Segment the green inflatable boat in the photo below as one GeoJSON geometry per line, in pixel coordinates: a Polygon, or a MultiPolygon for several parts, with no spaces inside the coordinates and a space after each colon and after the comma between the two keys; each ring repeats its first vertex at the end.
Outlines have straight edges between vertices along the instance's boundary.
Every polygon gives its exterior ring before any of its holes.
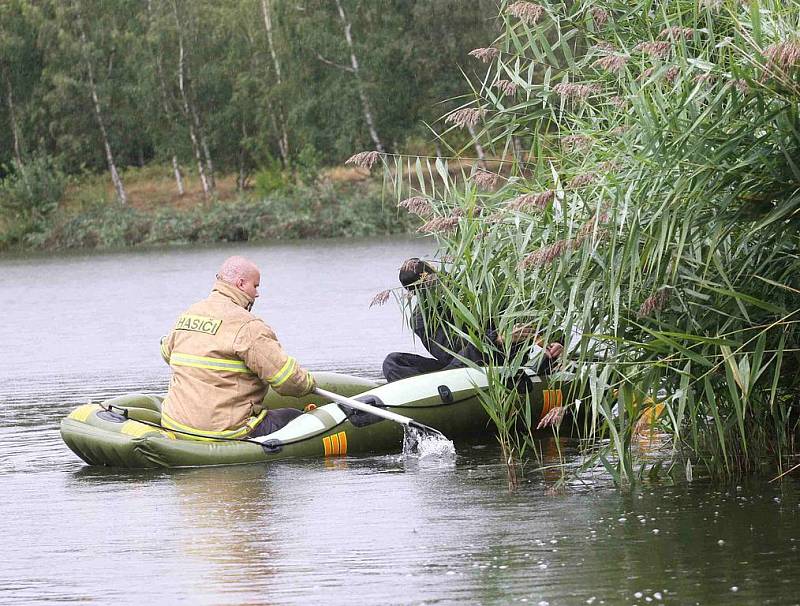
{"type": "MultiPolygon", "coordinates": [[[[400,453],[403,443],[405,430],[399,424],[342,404],[328,403],[319,396],[311,395],[300,399],[269,395],[265,400],[266,408],[293,407],[308,411],[270,435],[252,439],[210,440],[185,435],[159,427],[162,397],[131,393],[97,404],[86,404],[75,409],[61,422],[61,435],[68,447],[90,465],[133,468],[185,467],[255,463],[294,457],[336,457],[354,454],[381,453],[400,453]]],[[[462,368],[418,376],[379,386],[364,379],[336,373],[313,373],[319,387],[410,418],[439,430],[451,439],[462,439],[487,433],[490,422],[477,394],[487,387],[487,376],[480,370],[462,368]]],[[[532,383],[533,414],[543,416],[549,409],[562,404],[562,383],[546,382],[534,377],[532,383]]]]}

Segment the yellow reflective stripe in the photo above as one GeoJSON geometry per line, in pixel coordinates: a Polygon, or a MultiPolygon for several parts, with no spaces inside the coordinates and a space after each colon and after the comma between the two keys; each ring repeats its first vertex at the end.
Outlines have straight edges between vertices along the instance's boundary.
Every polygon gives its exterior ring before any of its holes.
{"type": "Polygon", "coordinates": [[[323,438],[324,454],[327,457],[337,455],[345,455],[347,452],[347,438],[346,433],[342,431],[335,434],[332,434],[323,438]]]}
{"type": "Polygon", "coordinates": [[[311,392],[313,390],[314,386],[314,379],[311,373],[307,373],[306,384],[306,388],[307,392],[311,392]]]}
{"type": "Polygon", "coordinates": [[[169,361],[170,365],[183,366],[223,371],[238,372],[252,374],[252,372],[243,361],[237,360],[207,357],[188,354],[177,352],[172,352],[169,361]]]}
{"type": "Polygon", "coordinates": [[[290,356],[280,370],[273,376],[266,380],[274,387],[278,387],[287,381],[296,368],[297,364],[295,358],[290,356]]]}
{"type": "Polygon", "coordinates": [[[262,421],[268,412],[265,408],[256,416],[250,418],[246,424],[239,428],[219,431],[198,429],[181,423],[173,419],[166,414],[162,412],[161,421],[161,425],[166,428],[189,433],[195,435],[181,435],[180,437],[201,441],[212,441],[219,438],[237,438],[246,436],[262,421]]]}
{"type": "Polygon", "coordinates": [[[266,416],[268,412],[268,409],[264,409],[255,416],[250,418],[250,420],[246,423],[246,427],[249,427],[250,430],[253,430],[266,416]]]}
{"type": "Polygon", "coordinates": [[[540,418],[547,414],[550,410],[563,405],[563,397],[561,389],[555,390],[543,390],[543,400],[542,409],[540,414],[540,418]]]}

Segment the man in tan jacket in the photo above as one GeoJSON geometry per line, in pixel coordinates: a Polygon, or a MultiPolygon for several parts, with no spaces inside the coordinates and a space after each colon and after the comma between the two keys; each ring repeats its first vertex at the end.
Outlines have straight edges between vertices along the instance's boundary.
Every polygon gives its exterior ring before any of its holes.
{"type": "Polygon", "coordinates": [[[243,257],[235,256],[227,259],[220,269],[211,294],[205,299],[193,305],[179,317],[172,331],[162,340],[161,353],[173,370],[167,397],[162,408],[162,426],[204,438],[259,436],[277,430],[301,412],[292,409],[262,410],[262,401],[270,386],[282,395],[301,396],[314,391],[314,378],[283,350],[272,329],[249,311],[259,293],[260,273],[256,265],[243,257]]]}

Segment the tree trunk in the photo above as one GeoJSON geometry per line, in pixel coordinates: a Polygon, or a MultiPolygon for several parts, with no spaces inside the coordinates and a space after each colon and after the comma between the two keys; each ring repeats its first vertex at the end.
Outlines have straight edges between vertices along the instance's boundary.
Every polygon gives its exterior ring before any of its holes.
{"type": "MultiPolygon", "coordinates": [[[[280,65],[273,41],[270,0],[261,0],[262,11],[267,37],[270,52],[276,76],[276,80],[279,86],[282,84],[282,78],[280,65]]],[[[284,166],[288,166],[289,160],[289,149],[288,134],[286,128],[286,121],[284,117],[283,110],[278,108],[276,121],[280,130],[279,149],[284,166]]]]}
{"type": "Polygon", "coordinates": [[[348,20],[341,4],[340,0],[335,0],[339,15],[343,25],[345,37],[350,51],[351,70],[354,75],[364,115],[369,131],[372,140],[375,145],[377,151],[384,152],[385,150],[376,130],[372,112],[363,84],[359,68],[359,64],[355,52],[351,32],[351,24],[348,20]]]}
{"type": "Polygon", "coordinates": [[[181,196],[185,195],[185,189],[182,175],[180,167],[177,156],[173,154],[172,158],[172,162],[173,170],[176,182],[178,193],[181,196]]]}
{"type": "MultiPolygon", "coordinates": [[[[246,151],[243,145],[240,144],[238,158],[238,166],[237,189],[239,191],[243,191],[246,184],[246,171],[245,167],[246,151]]],[[[245,121],[242,121],[242,141],[247,140],[247,133],[245,121]]]]}
{"type": "Polygon", "coordinates": [[[19,168],[23,167],[22,154],[22,146],[20,132],[15,110],[13,97],[12,84],[7,72],[4,70],[4,77],[7,89],[6,99],[13,138],[14,156],[19,168]]]}
{"type": "Polygon", "coordinates": [[[209,194],[212,188],[209,180],[207,177],[205,167],[201,153],[201,149],[197,134],[195,130],[195,122],[193,115],[196,117],[196,113],[192,111],[185,85],[184,64],[185,55],[183,43],[183,36],[178,12],[177,3],[173,2],[174,14],[178,37],[179,46],[178,77],[179,89],[182,101],[184,115],[188,122],[189,132],[193,150],[196,160],[198,169],[198,173],[203,191],[205,195],[209,194]]]}
{"type": "Polygon", "coordinates": [[[192,113],[199,136],[205,159],[209,184],[213,191],[216,187],[214,169],[207,141],[202,128],[194,105],[192,105],[192,113]]]}
{"type": "MultiPolygon", "coordinates": [[[[161,47],[159,42],[153,52],[155,59],[157,75],[159,83],[159,89],[162,105],[166,120],[171,123],[176,123],[173,112],[170,106],[164,74],[161,47]]],[[[176,154],[173,153],[172,160],[173,173],[176,181],[176,186],[179,196],[185,196],[185,190],[181,168],[176,154]]],[[[152,0],[147,0],[147,6],[148,14],[150,19],[151,27],[154,21],[154,17],[152,5],[152,0]]]]}
{"type": "Polygon", "coordinates": [[[112,150],[105,125],[101,106],[97,92],[97,88],[91,59],[88,54],[88,43],[82,21],[79,2],[76,1],[74,5],[76,9],[77,23],[79,30],[82,54],[84,59],[85,66],[87,70],[89,91],[94,105],[95,115],[103,141],[108,166],[118,199],[123,204],[128,204],[127,195],[123,183],[116,166],[112,150]]]}

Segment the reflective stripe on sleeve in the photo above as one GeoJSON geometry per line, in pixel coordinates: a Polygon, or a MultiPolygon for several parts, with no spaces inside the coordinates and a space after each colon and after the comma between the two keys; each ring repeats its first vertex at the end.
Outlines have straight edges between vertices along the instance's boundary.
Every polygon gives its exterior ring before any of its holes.
{"type": "Polygon", "coordinates": [[[213,370],[253,374],[243,361],[239,360],[207,357],[188,354],[173,351],[169,359],[170,365],[183,366],[213,370]]]}
{"type": "Polygon", "coordinates": [[[267,379],[268,383],[273,387],[278,387],[285,383],[298,366],[294,357],[288,357],[286,362],[280,370],[273,376],[267,379]]]}

